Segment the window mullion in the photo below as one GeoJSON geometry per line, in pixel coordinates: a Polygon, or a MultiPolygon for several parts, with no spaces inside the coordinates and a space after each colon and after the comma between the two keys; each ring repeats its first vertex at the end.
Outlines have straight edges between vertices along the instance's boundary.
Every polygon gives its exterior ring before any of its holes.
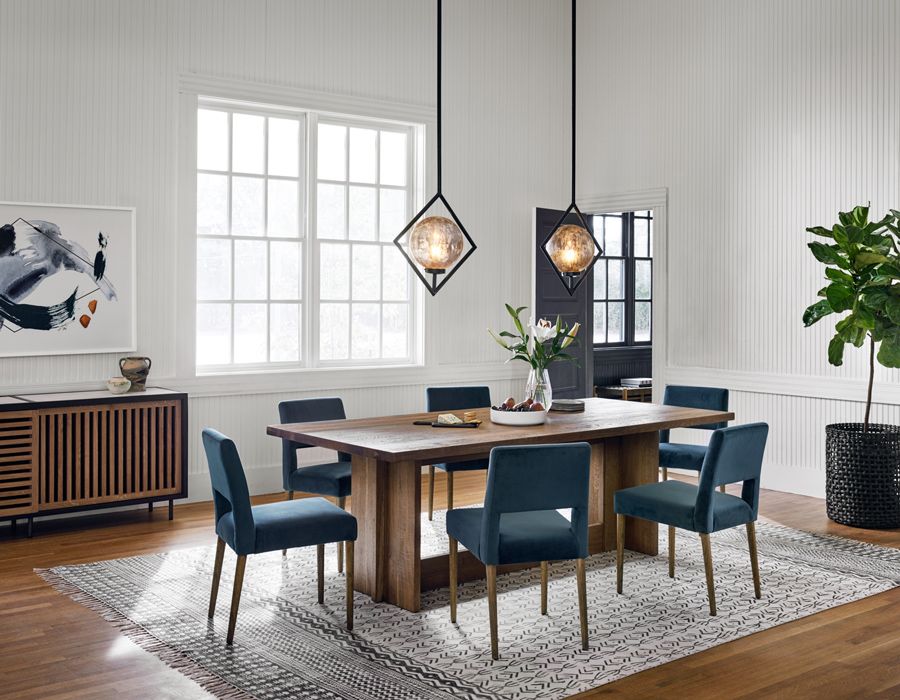
{"type": "Polygon", "coordinates": [[[320,304],[318,279],[320,262],[319,241],[317,237],[317,193],[318,179],[317,175],[318,115],[309,113],[307,128],[307,148],[306,167],[308,175],[307,191],[308,195],[308,228],[307,233],[308,249],[306,271],[306,287],[307,325],[306,342],[309,366],[315,367],[319,366],[319,308],[320,304]]]}
{"type": "MultiPolygon", "coordinates": [[[[233,199],[233,114],[229,109],[227,113],[228,135],[228,142],[227,146],[228,156],[227,164],[228,170],[228,232],[231,236],[233,225],[232,207],[233,199]]],[[[231,259],[230,274],[230,295],[231,299],[230,308],[230,330],[229,334],[230,350],[229,360],[232,366],[235,362],[235,327],[236,307],[233,301],[235,294],[235,249],[234,240],[230,239],[231,259]]]]}

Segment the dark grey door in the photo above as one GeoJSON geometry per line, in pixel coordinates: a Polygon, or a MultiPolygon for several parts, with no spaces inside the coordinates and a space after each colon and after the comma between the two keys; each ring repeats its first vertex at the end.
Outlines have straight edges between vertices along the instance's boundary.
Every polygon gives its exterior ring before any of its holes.
{"type": "MultiPolygon", "coordinates": [[[[593,272],[581,284],[571,298],[541,248],[543,242],[564,212],[556,210],[537,208],[536,212],[535,261],[536,259],[534,314],[536,319],[543,318],[554,321],[558,314],[565,324],[581,323],[577,344],[570,345],[569,352],[578,358],[577,363],[560,361],[552,364],[549,370],[554,398],[581,398],[593,395],[593,311],[593,272]]],[[[570,223],[578,223],[573,215],[570,223]]],[[[592,218],[586,216],[589,226],[592,218]]]]}

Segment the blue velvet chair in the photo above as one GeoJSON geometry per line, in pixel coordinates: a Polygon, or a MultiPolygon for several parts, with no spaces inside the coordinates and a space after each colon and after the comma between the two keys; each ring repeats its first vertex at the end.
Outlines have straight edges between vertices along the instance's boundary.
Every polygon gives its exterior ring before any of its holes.
{"type": "Polygon", "coordinates": [[[757,518],[762,461],[768,433],[768,425],[763,422],[717,429],[713,432],[700,474],[698,486],[679,481],[666,481],[639,486],[617,491],[614,496],[614,509],[617,515],[617,592],[622,593],[625,515],[668,525],[669,575],[674,579],[675,527],[699,533],[704,557],[710,614],[717,615],[709,533],[742,525],[746,525],[755,596],[758,600],[761,596],[755,532],[755,522],[757,518]],[[741,497],[715,491],[716,486],[743,481],[741,497]]]}
{"type": "MultiPolygon", "coordinates": [[[[426,411],[431,412],[458,411],[468,409],[485,408],[491,406],[490,389],[485,386],[466,386],[464,387],[430,387],[426,389],[426,411]]],[[[428,519],[432,521],[433,511],[435,468],[444,470],[447,474],[447,510],[453,509],[453,474],[458,471],[480,470],[488,468],[488,459],[478,459],[452,463],[429,465],[428,519]]]]}
{"type": "Polygon", "coordinates": [[[202,437],[212,484],[215,514],[215,528],[218,538],[208,616],[213,619],[226,544],[238,555],[226,643],[232,644],[247,555],[289,548],[317,545],[318,599],[320,604],[324,602],[324,544],[343,541],[347,552],[346,601],[346,618],[348,630],[353,627],[353,544],[357,537],[357,522],[353,516],[322,498],[313,498],[251,506],[248,488],[242,465],[234,441],[213,429],[203,429],[202,437]]]}
{"type": "MultiPolygon", "coordinates": [[[[663,405],[722,411],[728,411],[729,392],[726,388],[667,385],[665,390],[663,405]]],[[[663,480],[668,480],[668,469],[673,468],[700,471],[707,450],[707,446],[669,442],[669,430],[661,430],[660,435],[659,457],[663,480]]],[[[726,421],[717,423],[693,426],[691,428],[711,431],[728,426],[726,421]]],[[[725,484],[719,488],[725,493],[725,484]]]]}
{"type": "MultiPolygon", "coordinates": [[[[287,500],[292,500],[295,491],[333,497],[340,508],[344,509],[347,496],[351,495],[351,455],[339,452],[337,461],[297,468],[297,450],[311,446],[282,438],[283,489],[287,492],[287,500]]],[[[283,401],[278,406],[281,423],[301,423],[346,419],[341,398],[313,398],[283,401]]],[[[338,542],[337,549],[337,567],[340,574],[343,570],[343,546],[338,542]]]]}
{"type": "Polygon", "coordinates": [[[529,562],[541,562],[541,614],[547,614],[548,561],[575,559],[582,643],[582,649],[588,649],[587,615],[585,577],[585,559],[588,554],[588,506],[590,447],[586,442],[570,444],[498,447],[491,450],[484,507],[448,510],[446,522],[450,548],[450,621],[456,623],[458,543],[462,543],[477,559],[486,565],[492,658],[498,660],[496,566],[529,562]],[[572,508],[571,522],[556,510],[572,508]]]}

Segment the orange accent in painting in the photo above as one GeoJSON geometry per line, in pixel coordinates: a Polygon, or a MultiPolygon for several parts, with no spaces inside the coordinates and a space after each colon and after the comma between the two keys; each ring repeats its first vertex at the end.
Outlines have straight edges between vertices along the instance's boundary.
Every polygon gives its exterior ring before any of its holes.
{"type": "Polygon", "coordinates": [[[88,327],[91,321],[91,319],[88,315],[82,314],[79,320],[81,324],[84,328],[88,327]]]}
{"type": "Polygon", "coordinates": [[[96,312],[97,306],[98,303],[96,299],[89,301],[88,306],[89,309],[92,314],[96,312]]]}

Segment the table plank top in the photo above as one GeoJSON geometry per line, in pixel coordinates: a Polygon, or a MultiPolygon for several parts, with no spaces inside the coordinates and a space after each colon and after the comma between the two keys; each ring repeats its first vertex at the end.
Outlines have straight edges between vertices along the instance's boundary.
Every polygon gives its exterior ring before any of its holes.
{"type": "MultiPolygon", "coordinates": [[[[268,425],[267,433],[273,436],[389,462],[416,461],[423,463],[451,461],[485,455],[494,447],[506,445],[594,441],[626,435],[734,420],[734,413],[598,398],[587,398],[584,413],[549,412],[546,424],[534,426],[509,426],[491,423],[489,408],[475,409],[483,423],[477,428],[438,428],[412,425],[415,420],[435,419],[437,413],[425,413],[347,420],[268,425]]],[[[463,409],[452,411],[461,416],[463,409]]]]}

